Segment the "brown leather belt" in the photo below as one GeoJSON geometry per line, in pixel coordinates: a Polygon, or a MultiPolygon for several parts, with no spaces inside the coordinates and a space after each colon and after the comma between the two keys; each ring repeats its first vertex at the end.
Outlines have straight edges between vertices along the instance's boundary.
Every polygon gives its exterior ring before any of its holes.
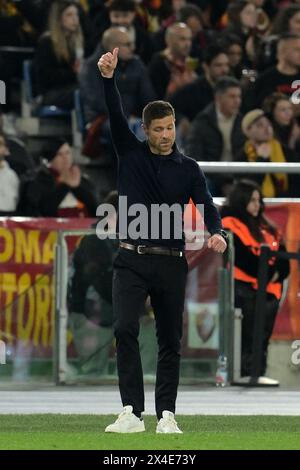
{"type": "Polygon", "coordinates": [[[151,247],[143,245],[134,245],[130,244],[120,241],[119,246],[122,248],[133,251],[139,254],[147,254],[166,255],[170,256],[183,257],[183,251],[177,250],[179,249],[160,247],[151,247]]]}

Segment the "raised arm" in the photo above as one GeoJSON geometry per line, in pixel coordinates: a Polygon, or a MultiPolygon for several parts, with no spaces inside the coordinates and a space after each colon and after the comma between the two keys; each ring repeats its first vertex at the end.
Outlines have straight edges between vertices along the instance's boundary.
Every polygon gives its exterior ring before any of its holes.
{"type": "Polygon", "coordinates": [[[137,145],[139,142],[129,128],[123,109],[120,95],[116,85],[114,74],[118,61],[118,48],[114,48],[113,53],[109,52],[102,55],[98,62],[98,67],[103,78],[105,99],[108,110],[110,120],[111,132],[114,146],[115,146],[118,156],[122,156],[126,150],[130,149],[137,145]]]}

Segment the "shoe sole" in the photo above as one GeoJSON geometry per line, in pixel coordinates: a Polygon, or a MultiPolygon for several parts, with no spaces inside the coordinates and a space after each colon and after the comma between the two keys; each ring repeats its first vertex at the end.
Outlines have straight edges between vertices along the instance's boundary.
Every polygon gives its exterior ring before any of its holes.
{"type": "Polygon", "coordinates": [[[168,432],[158,431],[157,429],[156,433],[161,434],[184,434],[181,432],[168,432]]]}
{"type": "Polygon", "coordinates": [[[132,429],[134,430],[122,431],[117,431],[109,430],[105,430],[105,432],[110,433],[136,433],[145,432],[145,429],[132,429]]]}

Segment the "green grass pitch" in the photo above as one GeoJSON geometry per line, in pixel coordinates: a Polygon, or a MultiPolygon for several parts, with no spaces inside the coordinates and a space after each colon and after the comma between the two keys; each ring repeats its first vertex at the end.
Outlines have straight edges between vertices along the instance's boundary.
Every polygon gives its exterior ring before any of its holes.
{"type": "Polygon", "coordinates": [[[75,449],[98,450],[136,450],[140,449],[153,450],[182,450],[261,449],[300,449],[300,417],[280,416],[176,416],[177,421],[184,433],[180,435],[155,435],[156,418],[152,416],[145,416],[146,432],[137,434],[112,434],[104,433],[104,427],[115,420],[115,416],[109,415],[102,416],[90,415],[34,414],[36,415],[0,415],[0,450],[27,449],[38,450],[71,450],[75,449]]]}

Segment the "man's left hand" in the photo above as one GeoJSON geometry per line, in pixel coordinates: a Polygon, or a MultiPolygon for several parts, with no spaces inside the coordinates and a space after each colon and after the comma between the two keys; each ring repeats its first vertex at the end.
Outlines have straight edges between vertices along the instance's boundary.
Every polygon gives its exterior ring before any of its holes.
{"type": "Polygon", "coordinates": [[[226,242],[222,236],[218,234],[213,234],[208,240],[207,244],[208,248],[210,248],[219,253],[224,253],[227,247],[227,243],[226,242]]]}

